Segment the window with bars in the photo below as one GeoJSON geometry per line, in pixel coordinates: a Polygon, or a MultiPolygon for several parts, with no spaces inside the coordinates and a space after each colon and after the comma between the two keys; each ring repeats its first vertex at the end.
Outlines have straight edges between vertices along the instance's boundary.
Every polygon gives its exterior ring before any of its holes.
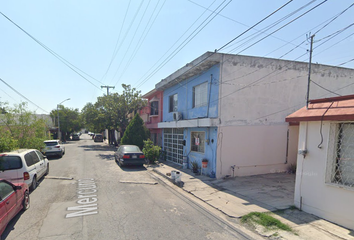
{"type": "Polygon", "coordinates": [[[178,95],[176,94],[172,95],[169,98],[169,112],[177,112],[178,110],[178,95]]]}
{"type": "Polygon", "coordinates": [[[330,179],[331,183],[348,186],[350,187],[354,187],[354,123],[342,123],[338,124],[332,124],[331,129],[332,131],[330,136],[335,136],[333,144],[334,144],[334,154],[330,155],[332,159],[330,159],[330,173],[331,177],[330,179]],[[331,134],[335,133],[334,135],[331,134]]]}
{"type": "Polygon", "coordinates": [[[191,151],[200,152],[200,153],[204,153],[205,137],[205,132],[191,132],[191,151]]]}
{"type": "Polygon", "coordinates": [[[193,108],[199,107],[207,105],[207,93],[208,83],[206,82],[204,83],[203,83],[194,87],[193,88],[193,108]]]}

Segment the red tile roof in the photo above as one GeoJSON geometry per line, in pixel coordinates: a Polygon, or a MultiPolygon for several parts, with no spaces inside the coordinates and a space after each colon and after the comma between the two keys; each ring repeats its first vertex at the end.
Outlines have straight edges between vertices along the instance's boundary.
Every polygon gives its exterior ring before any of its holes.
{"type": "Polygon", "coordinates": [[[327,121],[354,121],[354,95],[343,96],[330,98],[311,100],[310,99],[307,110],[306,106],[295,112],[286,117],[286,122],[293,123],[297,123],[301,121],[322,121],[320,120],[327,121]]]}

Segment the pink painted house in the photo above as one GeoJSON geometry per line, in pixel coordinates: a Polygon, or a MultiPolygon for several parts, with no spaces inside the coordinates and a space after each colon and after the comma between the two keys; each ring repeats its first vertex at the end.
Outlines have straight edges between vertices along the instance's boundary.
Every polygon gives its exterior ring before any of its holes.
{"type": "Polygon", "coordinates": [[[155,145],[162,146],[162,129],[158,129],[158,122],[162,122],[163,116],[163,91],[159,91],[155,89],[151,91],[142,96],[143,98],[147,99],[147,106],[142,109],[141,109],[139,113],[142,119],[143,119],[146,126],[150,131],[150,138],[154,143],[155,145]]]}

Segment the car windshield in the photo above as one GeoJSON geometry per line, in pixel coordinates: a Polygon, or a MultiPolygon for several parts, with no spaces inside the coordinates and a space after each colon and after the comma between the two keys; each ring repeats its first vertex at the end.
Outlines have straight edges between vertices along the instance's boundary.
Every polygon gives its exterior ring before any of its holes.
{"type": "Polygon", "coordinates": [[[45,142],[45,145],[48,146],[54,146],[58,144],[58,142],[45,142]]]}
{"type": "Polygon", "coordinates": [[[124,152],[140,152],[140,151],[139,147],[135,146],[125,146],[124,148],[124,152]]]}
{"type": "Polygon", "coordinates": [[[18,169],[22,168],[22,162],[20,157],[16,156],[8,156],[4,155],[6,156],[0,156],[0,171],[2,171],[18,169]]]}

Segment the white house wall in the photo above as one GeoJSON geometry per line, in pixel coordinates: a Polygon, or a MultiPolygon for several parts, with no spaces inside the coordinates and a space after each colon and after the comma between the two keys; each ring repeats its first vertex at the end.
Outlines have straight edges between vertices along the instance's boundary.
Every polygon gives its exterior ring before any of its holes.
{"type": "Polygon", "coordinates": [[[233,176],[242,176],[281,172],[286,171],[289,165],[297,163],[295,158],[287,158],[287,135],[288,127],[286,123],[280,125],[262,126],[227,126],[219,128],[218,143],[219,143],[217,163],[217,177],[228,175],[233,176]],[[234,165],[234,170],[230,167],[234,165]]]}
{"type": "Polygon", "coordinates": [[[299,148],[302,149],[306,148],[309,151],[305,158],[301,155],[298,155],[294,202],[296,207],[300,208],[304,211],[308,212],[351,229],[354,229],[354,209],[353,205],[354,201],[354,189],[349,189],[326,183],[326,167],[327,161],[328,143],[330,124],[329,122],[324,122],[322,126],[322,132],[324,141],[321,148],[317,148],[321,141],[320,132],[320,122],[302,122],[300,126],[299,135],[299,148]]]}
{"type": "MultiPolygon", "coordinates": [[[[263,58],[224,54],[220,63],[219,90],[219,123],[218,140],[223,136],[222,144],[219,142],[217,154],[217,178],[227,175],[232,175],[231,167],[235,165],[246,166],[234,172],[235,176],[270,173],[272,171],[283,171],[296,160],[297,144],[296,140],[297,136],[296,128],[290,128],[290,137],[288,148],[288,154],[286,154],[288,125],[285,121],[286,116],[302,107],[306,104],[308,65],[304,63],[263,58]],[[288,155],[287,164],[280,164],[285,162],[286,155],[288,155]]],[[[311,79],[323,87],[342,95],[354,93],[354,70],[313,64],[312,69],[311,79]]],[[[329,92],[311,83],[310,94],[310,99],[314,99],[332,96],[329,92]]]]}

